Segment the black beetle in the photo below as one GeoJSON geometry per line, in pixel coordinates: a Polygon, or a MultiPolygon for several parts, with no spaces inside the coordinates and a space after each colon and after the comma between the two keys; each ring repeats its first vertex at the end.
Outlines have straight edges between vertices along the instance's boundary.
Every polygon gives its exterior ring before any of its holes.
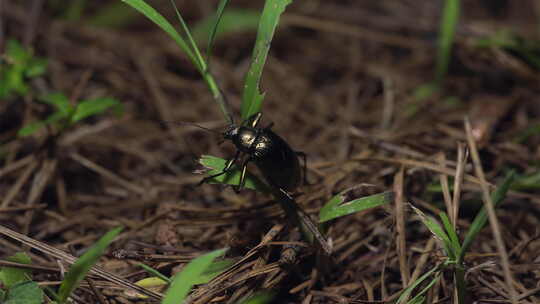
{"type": "Polygon", "coordinates": [[[209,180],[227,173],[231,170],[232,166],[240,157],[243,152],[246,156],[241,167],[241,175],[239,185],[234,188],[237,193],[244,187],[248,162],[253,161],[259,169],[266,180],[270,185],[284,191],[292,191],[300,185],[302,178],[302,174],[298,157],[299,156],[303,157],[304,163],[304,170],[303,175],[305,179],[306,167],[306,155],[302,152],[295,151],[290,147],[286,141],[272,131],[270,126],[263,128],[257,127],[262,117],[262,113],[258,112],[247,119],[239,126],[233,124],[222,134],[225,140],[230,140],[236,146],[237,150],[234,157],[228,160],[223,170],[219,173],[204,178],[199,184],[203,184],[209,180]]]}
{"type": "Polygon", "coordinates": [[[258,112],[247,119],[239,126],[232,124],[222,135],[225,140],[230,140],[236,146],[237,150],[234,157],[227,161],[225,166],[221,172],[207,177],[200,181],[199,185],[209,180],[227,173],[231,170],[232,166],[240,157],[243,152],[246,156],[241,167],[241,174],[239,184],[234,188],[237,193],[244,187],[248,163],[252,160],[259,169],[266,180],[273,190],[279,190],[272,192],[277,196],[287,214],[294,217],[294,221],[306,228],[318,242],[327,255],[331,255],[332,249],[325,237],[307,215],[297,205],[294,199],[288,192],[297,188],[302,180],[302,173],[305,181],[306,175],[306,155],[302,152],[294,151],[286,141],[272,131],[270,126],[263,128],[257,127],[262,117],[262,113],[258,112]],[[303,173],[301,170],[298,156],[302,156],[304,163],[303,173]]]}

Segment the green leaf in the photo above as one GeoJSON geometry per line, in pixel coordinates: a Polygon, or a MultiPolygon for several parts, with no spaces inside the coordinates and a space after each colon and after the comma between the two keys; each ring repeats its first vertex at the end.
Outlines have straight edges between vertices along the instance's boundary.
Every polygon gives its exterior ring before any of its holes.
{"type": "Polygon", "coordinates": [[[540,189],[540,171],[539,171],[523,176],[516,177],[515,181],[511,184],[511,189],[516,190],[535,190],[540,189]]]}
{"type": "Polygon", "coordinates": [[[113,98],[96,98],[98,99],[86,100],[80,101],[76,107],[74,112],[70,120],[71,124],[79,121],[90,116],[103,113],[103,112],[112,107],[119,108],[121,105],[119,101],[113,98]]]}
{"type": "MultiPolygon", "coordinates": [[[[212,156],[208,155],[202,155],[199,161],[200,164],[211,170],[205,174],[210,175],[216,174],[222,172],[225,167],[227,160],[212,156]]],[[[240,171],[234,164],[233,167],[228,173],[214,178],[209,181],[209,183],[217,183],[233,185],[239,185],[240,181],[240,171]]],[[[262,192],[269,193],[270,191],[267,185],[248,171],[245,178],[245,188],[256,190],[262,192]]]]}
{"type": "Polygon", "coordinates": [[[117,235],[121,232],[122,228],[118,227],[110,231],[101,238],[84,254],[71,266],[64,279],[62,282],[58,295],[61,303],[65,303],[70,294],[76,289],[80,282],[85,277],[88,272],[97,261],[117,235]]]}
{"type": "MultiPolygon", "coordinates": [[[[21,282],[28,281],[31,273],[30,269],[25,269],[13,267],[8,267],[4,266],[0,268],[0,281],[5,287],[9,288],[21,282]]],[[[29,256],[22,252],[19,252],[11,256],[6,259],[7,261],[25,264],[31,264],[31,260],[29,256]]]]}
{"type": "Polygon", "coordinates": [[[214,259],[224,254],[227,249],[221,249],[209,253],[194,259],[179,273],[175,275],[171,284],[166,293],[164,298],[161,303],[164,304],[175,304],[182,303],[189,292],[198,279],[208,268],[212,263],[214,259]]]}
{"type": "Polygon", "coordinates": [[[70,103],[69,99],[63,94],[58,92],[54,92],[56,93],[52,93],[44,95],[39,97],[38,100],[44,103],[54,106],[61,114],[64,118],[68,118],[71,114],[73,110],[73,108],[70,103]]]}
{"type": "Polygon", "coordinates": [[[2,304],[39,304],[43,303],[43,291],[39,287],[37,283],[32,281],[27,281],[18,284],[14,286],[9,290],[8,295],[6,301],[2,304]]]}
{"type": "Polygon", "coordinates": [[[186,54],[191,62],[198,68],[201,73],[203,72],[200,65],[192,50],[190,48],[187,43],[170,23],[160,14],[143,0],[121,0],[132,7],[137,10],[153,22],[169,35],[179,46],[186,54]]]}
{"type": "Polygon", "coordinates": [[[25,76],[28,78],[32,78],[40,76],[44,74],[45,74],[47,66],[48,66],[48,62],[46,59],[36,58],[31,58],[25,71],[25,76]]]}
{"type": "Polygon", "coordinates": [[[25,49],[17,40],[11,39],[7,41],[6,48],[6,54],[9,60],[13,62],[14,65],[23,65],[31,58],[31,54],[27,51],[25,49]]]}
{"type": "Polygon", "coordinates": [[[17,135],[20,137],[25,137],[33,134],[38,130],[42,128],[46,125],[45,122],[46,121],[38,121],[30,123],[29,123],[18,131],[17,135]]]}
{"type": "Polygon", "coordinates": [[[394,193],[390,191],[355,199],[350,199],[348,194],[357,188],[353,187],[338,194],[325,204],[319,213],[319,223],[326,222],[336,218],[355,213],[386,204],[393,201],[394,193]]]}
{"type": "MultiPolygon", "coordinates": [[[[242,9],[230,8],[222,13],[219,23],[215,29],[216,32],[209,39],[208,34],[213,32],[216,18],[213,16],[203,19],[194,26],[192,32],[193,36],[199,45],[210,42],[210,39],[218,39],[228,34],[249,31],[256,31],[260,18],[260,13],[254,10],[248,9],[242,9]]],[[[209,44],[210,47],[213,44],[209,44]]]]}
{"type": "Polygon", "coordinates": [[[440,84],[447,72],[451,54],[451,50],[459,17],[460,9],[460,0],[445,0],[445,5],[441,22],[439,35],[437,59],[436,74],[436,82],[440,84]]]}
{"type": "Polygon", "coordinates": [[[207,283],[227,269],[232,265],[234,264],[234,261],[230,259],[226,259],[218,261],[214,261],[199,277],[194,280],[194,284],[203,284],[207,283]]]}
{"type": "Polygon", "coordinates": [[[21,128],[18,132],[18,136],[23,137],[34,134],[36,131],[48,125],[53,125],[61,121],[65,118],[63,114],[60,112],[56,112],[52,114],[45,120],[39,121],[38,121],[27,124],[25,127],[21,128]]]}
{"type": "Polygon", "coordinates": [[[261,111],[262,103],[264,95],[259,92],[259,86],[262,75],[263,68],[265,64],[275,30],[279,22],[280,15],[283,13],[286,7],[293,0],[266,0],[264,8],[259,23],[257,37],[252,55],[250,67],[247,73],[245,81],[241,107],[241,116],[243,121],[254,114],[261,111]]]}
{"type": "MultiPolygon", "coordinates": [[[[462,249],[461,253],[458,258],[458,262],[462,261],[465,254],[478,234],[480,232],[487,222],[488,217],[484,206],[476,216],[468,230],[463,242],[462,249]]],[[[503,201],[515,177],[515,172],[511,171],[507,175],[503,181],[492,194],[491,197],[495,208],[503,201]]]]}

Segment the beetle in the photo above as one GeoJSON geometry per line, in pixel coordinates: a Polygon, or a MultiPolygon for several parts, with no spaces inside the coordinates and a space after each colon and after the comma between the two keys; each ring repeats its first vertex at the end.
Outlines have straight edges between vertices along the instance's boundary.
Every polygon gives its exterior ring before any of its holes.
{"type": "Polygon", "coordinates": [[[236,146],[237,150],[234,157],[227,161],[222,171],[218,173],[204,178],[199,184],[200,185],[214,178],[227,173],[232,170],[232,166],[241,156],[243,152],[246,156],[241,166],[240,182],[234,188],[237,193],[244,187],[248,163],[253,161],[261,172],[267,182],[271,186],[286,192],[292,191],[298,187],[302,180],[302,174],[306,178],[306,157],[305,153],[293,150],[285,140],[271,130],[272,124],[264,128],[258,127],[260,121],[262,117],[262,113],[258,112],[247,119],[239,126],[232,124],[222,133],[224,139],[229,140],[236,146]],[[298,156],[302,156],[304,163],[304,168],[302,173],[298,156]]]}
{"type": "Polygon", "coordinates": [[[305,182],[307,165],[305,153],[293,150],[286,141],[271,130],[272,124],[264,128],[258,127],[263,113],[259,112],[246,119],[239,127],[233,123],[222,133],[224,140],[230,140],[237,148],[235,156],[227,161],[222,171],[216,174],[208,176],[200,181],[199,186],[209,180],[227,173],[232,170],[232,165],[238,161],[243,152],[246,156],[241,167],[240,183],[233,189],[238,193],[244,186],[248,163],[253,161],[259,169],[270,186],[275,190],[274,194],[280,197],[279,201],[288,214],[294,217],[294,221],[308,229],[327,255],[331,255],[332,249],[329,243],[309,217],[297,204],[294,199],[288,192],[292,191],[300,185],[302,178],[302,173],[298,156],[302,157],[304,162],[303,175],[305,182]]]}

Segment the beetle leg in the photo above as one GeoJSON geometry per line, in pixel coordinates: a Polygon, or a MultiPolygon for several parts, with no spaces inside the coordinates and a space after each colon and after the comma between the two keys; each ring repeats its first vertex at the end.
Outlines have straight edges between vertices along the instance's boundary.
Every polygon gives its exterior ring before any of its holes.
{"type": "Polygon", "coordinates": [[[295,154],[298,156],[302,157],[303,161],[303,179],[304,185],[308,185],[307,176],[307,157],[306,153],[299,151],[295,151],[295,154]]]}
{"type": "Polygon", "coordinates": [[[234,187],[234,191],[237,193],[238,193],[244,188],[245,184],[245,178],[248,164],[251,159],[250,157],[249,157],[245,159],[242,166],[242,169],[240,177],[239,185],[236,187],[234,187]]]}
{"type": "Polygon", "coordinates": [[[246,122],[250,127],[255,128],[256,128],[258,124],[262,117],[262,112],[258,112],[246,120],[246,122]]]}
{"type": "Polygon", "coordinates": [[[214,178],[222,175],[227,173],[231,170],[232,166],[238,159],[240,155],[241,151],[237,150],[235,156],[227,161],[227,162],[225,166],[222,171],[216,174],[211,175],[204,178],[196,185],[199,186],[205,183],[214,178]]]}

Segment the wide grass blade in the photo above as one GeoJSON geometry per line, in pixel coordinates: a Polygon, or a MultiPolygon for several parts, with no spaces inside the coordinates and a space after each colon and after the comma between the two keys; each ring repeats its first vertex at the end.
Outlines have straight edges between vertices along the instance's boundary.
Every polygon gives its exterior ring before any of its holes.
{"type": "Polygon", "coordinates": [[[351,188],[339,193],[324,205],[319,214],[319,223],[326,222],[336,218],[362,211],[389,203],[393,200],[394,192],[390,191],[347,201],[348,193],[355,188],[351,188]]]}
{"type": "Polygon", "coordinates": [[[62,283],[58,295],[60,303],[65,303],[72,292],[84,278],[88,272],[101,256],[105,250],[118,234],[121,232],[122,228],[118,227],[110,231],[101,238],[84,254],[71,266],[62,283]]]}
{"type": "MultiPolygon", "coordinates": [[[[458,258],[458,262],[462,261],[465,254],[478,234],[485,225],[488,218],[486,213],[485,208],[482,208],[473,221],[467,233],[463,242],[462,249],[461,253],[458,258]]],[[[514,180],[515,172],[511,171],[507,175],[503,181],[492,194],[492,200],[495,208],[504,200],[510,187],[514,180]]]]}
{"type": "Polygon", "coordinates": [[[455,37],[455,33],[460,11],[460,0],[445,0],[445,5],[443,13],[443,17],[441,22],[439,35],[438,48],[436,72],[436,83],[440,84],[447,72],[449,63],[450,61],[452,45],[455,37]]]}
{"type": "MultiPolygon", "coordinates": [[[[220,158],[208,155],[202,155],[200,159],[199,158],[199,163],[207,168],[212,169],[205,174],[209,175],[217,174],[222,172],[225,167],[227,160],[220,158]]],[[[214,178],[209,181],[209,183],[217,183],[233,185],[239,185],[240,181],[240,171],[234,164],[233,167],[228,173],[214,178]]],[[[248,171],[246,175],[245,182],[245,188],[253,189],[261,192],[270,193],[271,191],[269,190],[267,185],[248,171]]]]}
{"type": "Polygon", "coordinates": [[[259,92],[259,85],[262,75],[263,68],[265,64],[273,36],[279,21],[280,16],[284,11],[286,7],[293,0],[266,0],[259,24],[257,36],[252,56],[250,67],[246,76],[242,98],[241,113],[242,120],[244,120],[256,113],[260,112],[264,95],[259,92]]]}
{"type": "Polygon", "coordinates": [[[209,253],[194,259],[179,273],[174,278],[161,304],[175,304],[182,303],[189,292],[199,279],[199,278],[208,268],[212,263],[214,259],[224,254],[227,249],[221,249],[209,253]]]}

